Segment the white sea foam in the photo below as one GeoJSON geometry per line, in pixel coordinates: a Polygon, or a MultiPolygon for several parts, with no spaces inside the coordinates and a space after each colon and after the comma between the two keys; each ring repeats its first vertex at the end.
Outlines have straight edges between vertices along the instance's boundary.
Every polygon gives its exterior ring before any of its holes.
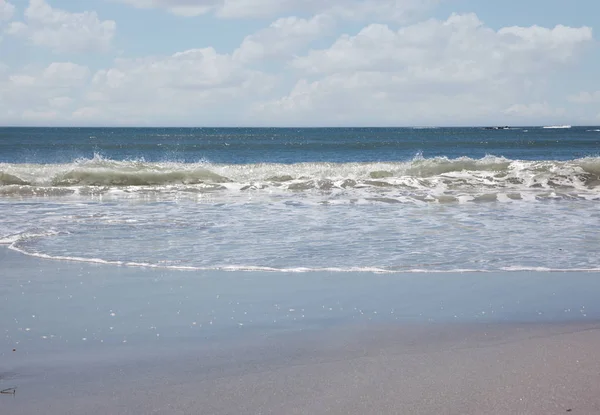
{"type": "Polygon", "coordinates": [[[155,203],[119,201],[84,203],[63,202],[59,207],[45,201],[27,202],[21,209],[18,202],[0,202],[0,213],[7,219],[0,223],[0,242],[21,253],[46,259],[185,271],[254,271],[299,273],[316,271],[333,272],[411,273],[422,272],[553,271],[597,271],[600,267],[600,261],[596,253],[600,220],[595,203],[582,200],[564,200],[548,203],[530,203],[512,199],[505,195],[505,203],[480,203],[472,199],[461,204],[437,205],[395,204],[388,201],[324,205],[305,203],[292,203],[288,200],[269,204],[228,204],[185,201],[155,203]]]}
{"type": "Polygon", "coordinates": [[[60,196],[95,197],[99,196],[126,197],[183,197],[209,195],[225,198],[249,194],[255,196],[282,193],[344,193],[350,198],[370,198],[375,193],[389,198],[406,197],[416,200],[445,202],[459,200],[464,196],[478,197],[485,193],[540,193],[558,190],[567,194],[600,195],[600,157],[590,157],[567,161],[524,161],[492,156],[476,159],[464,157],[453,159],[442,157],[427,159],[418,156],[407,162],[351,163],[245,164],[177,163],[173,162],[149,163],[142,160],[130,161],[114,161],[97,156],[88,160],[78,160],[73,163],[50,165],[0,163],[0,195],[53,197],[60,196]]]}
{"type": "Polygon", "coordinates": [[[30,231],[19,233],[11,234],[3,236],[0,235],[0,245],[8,245],[13,246],[19,242],[35,239],[50,237],[63,234],[68,234],[67,232],[50,229],[45,231],[30,231]]]}
{"type": "Polygon", "coordinates": [[[513,272],[524,272],[528,271],[533,272],[600,272],[600,267],[580,268],[551,268],[539,266],[536,267],[532,266],[511,266],[501,268],[502,271],[513,272]]]}
{"type": "Polygon", "coordinates": [[[545,126],[542,128],[547,129],[569,129],[573,127],[570,125],[553,125],[551,126],[545,126]]]}

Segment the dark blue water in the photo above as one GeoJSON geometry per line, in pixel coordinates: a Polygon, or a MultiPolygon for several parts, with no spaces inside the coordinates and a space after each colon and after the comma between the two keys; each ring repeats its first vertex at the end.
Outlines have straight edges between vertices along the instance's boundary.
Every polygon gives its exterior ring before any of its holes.
{"type": "Polygon", "coordinates": [[[239,164],[254,163],[345,162],[406,161],[419,154],[426,158],[442,156],[453,158],[465,156],[478,159],[490,154],[516,160],[567,160],[600,155],[600,127],[575,127],[568,129],[543,129],[538,127],[504,130],[488,130],[480,128],[449,128],[427,129],[391,128],[316,128],[312,129],[268,128],[0,128],[0,162],[13,163],[66,163],[81,158],[89,159],[97,155],[114,160],[130,160],[143,159],[150,162],[168,161],[189,162],[208,161],[215,163],[239,164]]]}

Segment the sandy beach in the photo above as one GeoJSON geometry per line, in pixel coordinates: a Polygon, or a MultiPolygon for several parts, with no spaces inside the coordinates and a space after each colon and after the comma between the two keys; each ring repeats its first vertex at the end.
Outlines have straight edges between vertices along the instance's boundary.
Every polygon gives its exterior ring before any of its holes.
{"type": "Polygon", "coordinates": [[[0,308],[2,315],[0,347],[0,389],[16,387],[16,395],[0,395],[0,413],[5,414],[376,414],[591,414],[600,413],[600,310],[596,301],[600,286],[597,273],[484,273],[462,274],[378,274],[176,272],[39,260],[1,249],[0,308]]]}

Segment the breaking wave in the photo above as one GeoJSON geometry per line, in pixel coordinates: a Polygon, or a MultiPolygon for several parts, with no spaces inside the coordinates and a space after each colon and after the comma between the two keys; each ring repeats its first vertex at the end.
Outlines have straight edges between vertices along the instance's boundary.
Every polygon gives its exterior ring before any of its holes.
{"type": "Polygon", "coordinates": [[[91,159],[83,159],[67,164],[18,164],[0,163],[0,195],[11,196],[92,196],[123,191],[130,195],[148,193],[163,194],[250,192],[329,192],[342,191],[348,193],[366,191],[380,194],[394,192],[420,198],[433,197],[440,201],[464,196],[484,199],[490,195],[502,194],[511,199],[523,198],[528,194],[547,193],[548,197],[561,196],[591,198],[600,197],[600,157],[590,157],[567,161],[544,160],[540,161],[513,160],[501,157],[489,156],[479,159],[464,157],[453,159],[439,157],[426,159],[418,155],[412,160],[403,162],[351,163],[244,164],[180,163],[174,162],[152,163],[141,160],[129,161],[116,161],[96,156],[91,159]]]}

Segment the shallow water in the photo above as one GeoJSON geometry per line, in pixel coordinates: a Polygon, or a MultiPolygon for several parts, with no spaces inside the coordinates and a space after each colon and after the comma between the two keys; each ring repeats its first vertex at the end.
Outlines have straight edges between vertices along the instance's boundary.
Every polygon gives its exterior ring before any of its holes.
{"type": "Polygon", "coordinates": [[[224,345],[259,335],[319,330],[355,324],[524,323],[596,322],[600,317],[600,308],[596,301],[600,286],[599,273],[548,273],[544,272],[416,274],[333,273],[329,272],[289,273],[203,271],[187,272],[41,260],[24,256],[6,249],[0,249],[0,259],[3,269],[0,279],[0,311],[3,317],[0,340],[0,356],[6,367],[60,365],[82,359],[92,361],[148,353],[162,353],[164,347],[202,347],[202,343],[214,341],[224,345]]]}

